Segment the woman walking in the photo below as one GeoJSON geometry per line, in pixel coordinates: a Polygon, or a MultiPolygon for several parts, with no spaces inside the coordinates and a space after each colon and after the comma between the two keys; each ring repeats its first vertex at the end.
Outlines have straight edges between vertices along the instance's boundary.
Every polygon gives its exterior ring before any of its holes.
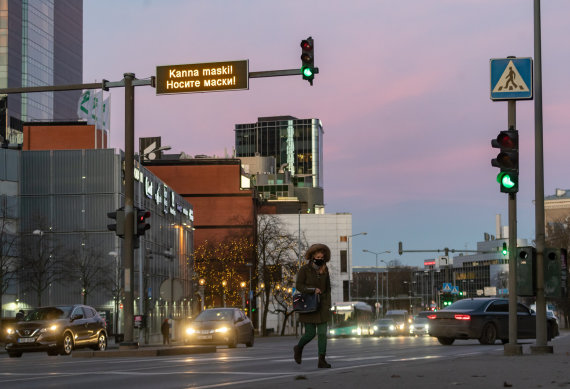
{"type": "Polygon", "coordinates": [[[327,343],[327,323],[330,319],[331,297],[331,287],[329,273],[326,264],[330,259],[330,249],[325,244],[314,244],[307,251],[305,257],[308,263],[301,267],[296,279],[296,289],[302,293],[315,293],[320,295],[320,304],[319,308],[316,312],[299,314],[299,321],[305,324],[305,332],[294,349],[294,359],[297,364],[302,363],[302,352],[305,345],[309,342],[317,335],[318,339],[318,368],[329,368],[332,366],[325,360],[327,343]]]}

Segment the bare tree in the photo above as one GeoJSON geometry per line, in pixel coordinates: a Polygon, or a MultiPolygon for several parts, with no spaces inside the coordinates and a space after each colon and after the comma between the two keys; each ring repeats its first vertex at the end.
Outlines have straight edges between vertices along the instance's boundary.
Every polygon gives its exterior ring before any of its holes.
{"type": "MultiPolygon", "coordinates": [[[[546,240],[545,242],[547,247],[551,247],[570,250],[570,216],[566,216],[546,225],[546,240]]],[[[566,274],[562,279],[563,284],[562,287],[565,294],[560,298],[554,299],[561,315],[565,316],[564,322],[567,328],[570,317],[570,300],[568,287],[569,282],[568,277],[568,269],[565,269],[566,274]]]]}
{"type": "MultiPolygon", "coordinates": [[[[263,286],[259,292],[263,297],[263,313],[261,327],[261,334],[266,336],[267,317],[268,313],[283,313],[283,325],[292,313],[291,293],[299,266],[297,259],[299,255],[298,249],[299,245],[299,238],[287,233],[278,216],[263,214],[258,217],[257,251],[258,265],[257,271],[260,277],[263,286]]],[[[301,249],[307,245],[303,240],[301,249]]]]}
{"type": "MultiPolygon", "coordinates": [[[[0,281],[0,305],[4,296],[12,282],[17,276],[17,256],[18,242],[16,226],[14,219],[8,218],[7,200],[6,196],[0,196],[0,281]]],[[[2,310],[0,306],[0,318],[2,318],[2,310]]]]}
{"type": "Polygon", "coordinates": [[[18,279],[24,291],[28,291],[35,294],[37,306],[42,306],[44,292],[53,284],[62,281],[64,278],[67,255],[62,245],[57,242],[53,237],[51,233],[46,233],[41,230],[35,230],[33,235],[22,236],[21,255],[21,259],[18,269],[18,279]]]}
{"type": "Polygon", "coordinates": [[[87,304],[88,296],[98,290],[113,290],[114,277],[109,278],[107,274],[110,267],[110,262],[107,257],[99,250],[92,248],[82,248],[72,252],[67,259],[66,268],[68,269],[65,277],[66,281],[71,281],[78,284],[81,289],[83,304],[87,304]]]}

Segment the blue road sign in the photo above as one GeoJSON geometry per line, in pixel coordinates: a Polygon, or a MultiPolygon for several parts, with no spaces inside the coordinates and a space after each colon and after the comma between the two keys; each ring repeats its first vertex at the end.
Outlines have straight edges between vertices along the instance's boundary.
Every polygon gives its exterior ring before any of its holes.
{"type": "Polygon", "coordinates": [[[452,289],[452,287],[451,283],[443,283],[442,293],[443,292],[450,293],[452,289]]]}
{"type": "Polygon", "coordinates": [[[458,286],[453,286],[451,292],[451,294],[459,294],[459,290],[458,286]]]}
{"type": "Polygon", "coordinates": [[[498,58],[490,60],[490,98],[495,101],[500,100],[524,100],[533,99],[533,60],[529,57],[524,58],[498,58]]]}

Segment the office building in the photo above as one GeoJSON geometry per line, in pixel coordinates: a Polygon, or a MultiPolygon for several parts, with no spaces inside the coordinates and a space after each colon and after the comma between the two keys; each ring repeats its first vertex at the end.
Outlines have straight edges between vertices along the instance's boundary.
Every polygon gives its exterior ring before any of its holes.
{"type": "MultiPolygon", "coordinates": [[[[77,84],[82,83],[83,49],[83,0],[1,0],[0,5],[0,88],[28,87],[32,86],[77,84]]],[[[67,120],[77,120],[76,109],[81,91],[67,91],[63,92],[45,92],[22,94],[12,94],[8,96],[6,122],[2,123],[0,134],[9,143],[22,144],[21,123],[25,121],[67,120]]]]}
{"type": "Polygon", "coordinates": [[[270,157],[274,158],[273,166],[267,166],[265,172],[250,172],[250,174],[262,173],[268,177],[263,181],[258,178],[258,185],[254,183],[262,199],[267,200],[276,198],[280,196],[291,196],[288,182],[292,183],[294,196],[302,203],[306,203],[311,214],[317,205],[324,205],[323,146],[323,128],[320,119],[300,119],[290,116],[278,116],[274,117],[260,117],[256,123],[242,124],[235,124],[235,158],[270,157]]]}

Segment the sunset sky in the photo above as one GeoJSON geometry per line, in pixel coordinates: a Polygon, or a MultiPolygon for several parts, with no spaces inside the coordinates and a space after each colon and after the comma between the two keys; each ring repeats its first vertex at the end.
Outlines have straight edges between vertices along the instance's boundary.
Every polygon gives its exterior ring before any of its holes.
{"type": "MultiPolygon", "coordinates": [[[[507,195],[501,194],[495,178],[498,170],[489,163],[497,154],[489,142],[507,127],[507,103],[490,101],[489,59],[511,56],[534,57],[533,0],[306,0],[84,0],[84,82],[120,81],[125,73],[134,73],[139,80],[155,75],[156,66],[249,59],[250,71],[300,68],[300,41],[311,35],[315,41],[315,63],[320,69],[312,87],[299,76],[251,79],[249,90],[157,96],[151,87],[136,87],[135,137],[162,136],[162,145],[171,145],[171,152],[222,156],[233,151],[235,123],[254,123],[258,117],[280,115],[321,119],[324,130],[324,172],[326,213],[347,212],[353,213],[353,233],[368,232],[352,239],[354,265],[373,265],[375,257],[361,251],[393,251],[384,260],[398,259],[406,265],[420,265],[435,253],[397,255],[398,240],[404,241],[404,249],[474,249],[485,233],[495,234],[495,214],[502,214],[503,225],[507,224],[507,195]]],[[[568,150],[570,143],[570,0],[542,0],[542,35],[545,195],[553,195],[556,188],[569,189],[568,150]]],[[[517,127],[520,139],[520,191],[518,195],[518,237],[534,240],[534,101],[517,102],[517,127]]],[[[124,94],[122,88],[111,89],[111,147],[124,149],[124,94]]]]}

